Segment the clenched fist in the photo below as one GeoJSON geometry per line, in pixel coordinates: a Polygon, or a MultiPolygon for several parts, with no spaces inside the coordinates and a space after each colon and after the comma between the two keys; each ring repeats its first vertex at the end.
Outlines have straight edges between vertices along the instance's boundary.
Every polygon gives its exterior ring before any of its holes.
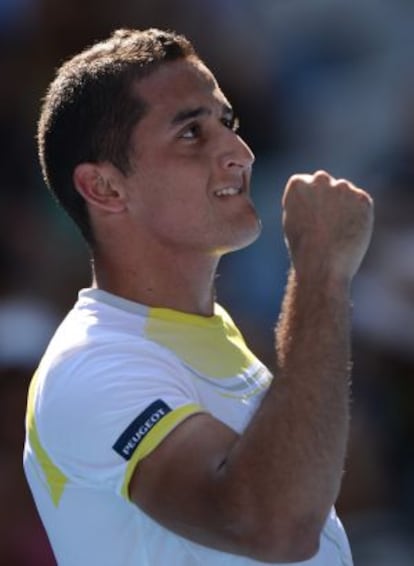
{"type": "Polygon", "coordinates": [[[292,176],[288,182],[282,199],[284,232],[293,265],[297,274],[319,274],[335,276],[350,280],[356,273],[369,245],[373,223],[373,202],[371,197],[365,192],[344,179],[337,180],[324,171],[319,171],[312,175],[305,174],[292,176]]]}

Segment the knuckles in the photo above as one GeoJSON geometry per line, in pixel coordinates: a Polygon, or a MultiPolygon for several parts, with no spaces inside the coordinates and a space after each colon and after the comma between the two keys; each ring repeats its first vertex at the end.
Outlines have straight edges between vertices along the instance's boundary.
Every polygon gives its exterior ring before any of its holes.
{"type": "Polygon", "coordinates": [[[290,177],[286,186],[282,201],[284,208],[289,201],[294,202],[298,199],[302,200],[304,199],[312,201],[319,198],[328,199],[354,199],[356,204],[363,203],[369,206],[373,207],[373,200],[369,194],[363,190],[357,187],[347,180],[342,178],[336,179],[324,170],[319,170],[312,174],[295,174],[290,177]]]}

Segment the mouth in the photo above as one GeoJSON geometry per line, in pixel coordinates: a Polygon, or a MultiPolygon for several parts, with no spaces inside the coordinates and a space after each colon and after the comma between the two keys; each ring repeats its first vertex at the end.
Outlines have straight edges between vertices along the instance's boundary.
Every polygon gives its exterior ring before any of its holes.
{"type": "Polygon", "coordinates": [[[214,192],[214,195],[218,197],[231,197],[235,196],[240,195],[243,191],[242,187],[224,187],[226,188],[219,189],[214,192]]]}

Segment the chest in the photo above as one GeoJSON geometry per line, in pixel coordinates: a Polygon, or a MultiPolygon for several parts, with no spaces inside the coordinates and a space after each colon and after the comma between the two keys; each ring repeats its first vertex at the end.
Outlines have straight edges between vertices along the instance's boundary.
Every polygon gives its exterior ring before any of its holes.
{"type": "Polygon", "coordinates": [[[216,418],[226,424],[238,433],[242,433],[259,406],[266,392],[272,381],[273,377],[269,370],[260,362],[256,359],[256,363],[232,377],[218,378],[211,378],[189,369],[189,376],[196,388],[202,405],[216,418]]]}

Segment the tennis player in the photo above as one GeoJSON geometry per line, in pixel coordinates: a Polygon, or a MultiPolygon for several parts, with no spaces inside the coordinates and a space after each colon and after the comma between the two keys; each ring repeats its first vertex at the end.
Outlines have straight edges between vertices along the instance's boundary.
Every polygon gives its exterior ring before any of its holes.
{"type": "Polygon", "coordinates": [[[229,314],[215,300],[214,280],[220,257],[252,243],[260,234],[260,223],[249,193],[254,154],[237,133],[237,121],[232,106],[188,40],[174,32],[151,30],[121,30],[72,58],[59,69],[42,105],[38,136],[41,165],[49,188],[83,233],[91,252],[93,272],[90,288],[81,290],[77,301],[54,335],[34,376],[29,392],[24,462],[27,478],[59,566],[248,566],[256,564],[305,564],[311,566],[351,566],[352,558],[346,535],[334,509],[344,468],[349,421],[350,343],[350,284],[367,249],[372,230],[373,206],[368,193],[323,171],[290,177],[283,196],[284,232],[292,262],[276,334],[274,377],[250,350],[229,314]]]}

